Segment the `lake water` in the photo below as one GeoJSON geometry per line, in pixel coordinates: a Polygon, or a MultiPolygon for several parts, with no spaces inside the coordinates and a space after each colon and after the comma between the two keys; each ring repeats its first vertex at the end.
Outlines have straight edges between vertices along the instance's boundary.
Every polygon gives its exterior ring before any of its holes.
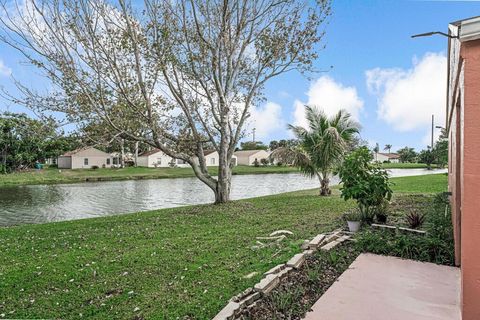
{"type": "MultiPolygon", "coordinates": [[[[212,191],[196,178],[139,180],[83,183],[73,184],[41,185],[19,186],[0,188],[0,226],[7,226],[32,223],[42,223],[56,221],[80,219],[125,213],[214,202],[214,197],[212,191]]],[[[309,179],[297,173],[289,174],[271,174],[243,175],[233,176],[231,198],[235,200],[307,189],[318,188],[319,184],[318,179],[309,179]]],[[[391,177],[419,175],[446,172],[446,170],[402,169],[390,169],[391,177]]],[[[336,177],[331,180],[331,185],[339,184],[336,177]]]]}

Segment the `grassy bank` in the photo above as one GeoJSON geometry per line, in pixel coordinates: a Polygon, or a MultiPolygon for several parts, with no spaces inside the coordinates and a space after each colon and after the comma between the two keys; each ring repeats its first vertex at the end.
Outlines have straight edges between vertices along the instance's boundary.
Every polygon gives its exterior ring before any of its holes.
{"type": "MultiPolygon", "coordinates": [[[[331,197],[318,197],[316,189],[232,202],[221,206],[203,205],[108,217],[40,225],[29,225],[0,229],[0,313],[9,318],[75,318],[86,317],[100,319],[124,318],[167,319],[209,319],[224,306],[230,297],[257,282],[265,270],[289,259],[299,248],[300,242],[320,232],[328,231],[343,224],[340,215],[355,204],[341,200],[336,190],[331,197]],[[278,229],[289,229],[295,234],[277,246],[269,246],[259,249],[256,237],[263,237],[278,229]],[[251,272],[261,272],[247,279],[251,272]]],[[[438,192],[446,190],[446,175],[432,175],[419,177],[393,179],[397,198],[410,197],[403,192],[438,192]]]]}
{"type": "MultiPolygon", "coordinates": [[[[42,184],[75,183],[89,181],[129,180],[140,179],[184,178],[185,177],[194,177],[193,169],[189,168],[157,168],[135,167],[130,167],[119,169],[107,169],[100,168],[95,170],[91,169],[77,169],[73,170],[50,168],[37,171],[33,171],[15,173],[4,175],[0,175],[0,186],[17,185],[42,184]]],[[[236,166],[233,171],[233,174],[243,175],[248,174],[277,173],[285,173],[298,172],[298,168],[279,166],[262,166],[258,167],[248,166],[236,166]]],[[[218,168],[210,168],[210,172],[215,175],[218,168]]]]}
{"type": "MultiPolygon", "coordinates": [[[[427,168],[427,165],[423,163],[382,163],[381,166],[386,169],[422,169],[427,168]]],[[[432,168],[437,168],[437,166],[436,165],[432,165],[432,168]]]]}

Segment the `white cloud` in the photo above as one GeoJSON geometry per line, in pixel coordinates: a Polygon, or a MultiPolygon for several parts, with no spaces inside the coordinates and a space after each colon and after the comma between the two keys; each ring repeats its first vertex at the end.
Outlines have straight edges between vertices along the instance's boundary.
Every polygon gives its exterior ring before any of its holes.
{"type": "Polygon", "coordinates": [[[444,54],[438,53],[428,53],[418,61],[414,58],[412,68],[407,70],[396,68],[385,69],[377,68],[366,71],[366,76],[367,86],[370,92],[377,96],[378,105],[377,112],[379,118],[392,125],[395,130],[402,131],[409,131],[427,127],[431,122],[431,115],[435,114],[435,122],[438,124],[443,124],[445,120],[445,97],[447,70],[447,60],[444,54]]]}
{"type": "Polygon", "coordinates": [[[271,102],[267,102],[262,108],[256,107],[252,107],[250,111],[250,121],[249,125],[247,129],[249,132],[254,126],[256,130],[256,140],[260,140],[268,138],[271,134],[281,130],[285,130],[286,125],[282,117],[282,110],[281,106],[275,103],[271,102]]]}
{"type": "Polygon", "coordinates": [[[308,100],[306,103],[299,100],[295,100],[294,105],[294,124],[296,125],[307,126],[305,115],[305,105],[315,106],[323,110],[328,116],[332,116],[341,109],[345,109],[351,114],[354,119],[358,120],[360,111],[363,109],[363,100],[358,95],[355,87],[349,87],[345,86],[328,76],[323,76],[311,83],[307,94],[308,100]]]}
{"type": "Polygon", "coordinates": [[[0,75],[6,76],[10,76],[12,72],[12,70],[7,66],[5,64],[3,61],[3,60],[0,59],[0,75]]]}

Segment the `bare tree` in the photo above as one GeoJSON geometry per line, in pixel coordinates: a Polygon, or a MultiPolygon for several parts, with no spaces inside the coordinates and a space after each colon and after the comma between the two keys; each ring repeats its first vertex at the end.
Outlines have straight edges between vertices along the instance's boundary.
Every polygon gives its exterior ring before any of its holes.
{"type": "Polygon", "coordinates": [[[10,98],[37,111],[62,113],[71,123],[84,124],[101,120],[122,138],[148,144],[175,158],[182,159],[191,165],[197,177],[214,191],[216,204],[229,201],[231,183],[232,155],[243,134],[250,108],[262,101],[265,82],[288,71],[310,72],[324,34],[324,26],[330,13],[330,0],[286,0],[212,0],[146,0],[140,8],[122,0],[115,4],[105,0],[26,0],[2,5],[0,40],[19,51],[29,63],[39,68],[51,82],[52,90],[48,93],[36,91],[16,80],[16,84],[22,94],[10,98]],[[218,178],[212,177],[208,172],[204,154],[205,145],[213,146],[219,154],[218,178]],[[137,134],[137,127],[148,128],[142,135],[137,134]]]}

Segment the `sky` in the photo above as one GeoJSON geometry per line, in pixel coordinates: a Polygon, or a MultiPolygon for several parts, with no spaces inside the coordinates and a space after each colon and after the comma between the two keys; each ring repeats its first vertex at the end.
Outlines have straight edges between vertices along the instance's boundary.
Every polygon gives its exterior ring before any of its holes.
{"type": "MultiPolygon", "coordinates": [[[[407,145],[420,150],[430,145],[431,129],[431,114],[435,115],[435,125],[445,126],[445,108],[447,38],[438,36],[411,39],[410,35],[433,31],[448,31],[448,23],[474,16],[480,15],[480,2],[440,1],[349,1],[334,1],[333,12],[326,30],[325,49],[318,52],[319,57],[315,64],[316,69],[326,71],[312,75],[310,80],[298,74],[286,74],[271,81],[266,88],[266,103],[254,109],[252,126],[256,126],[256,139],[266,142],[291,136],[286,129],[287,124],[304,124],[304,104],[311,104],[324,109],[327,114],[333,114],[341,108],[348,110],[362,125],[361,137],[373,147],[377,142],[382,150],[387,143],[393,145],[392,152],[407,145]]],[[[441,131],[435,128],[435,139],[441,131]]]]}
{"type": "MultiPolygon", "coordinates": [[[[322,108],[329,116],[342,109],[349,111],[362,125],[361,137],[373,147],[377,142],[382,150],[386,143],[393,145],[392,152],[407,145],[418,150],[426,148],[430,143],[431,114],[435,114],[435,125],[445,126],[445,108],[447,37],[437,36],[412,39],[410,35],[433,31],[447,32],[448,23],[470,17],[480,15],[480,2],[442,1],[357,1],[338,0],[333,2],[333,12],[325,29],[327,34],[318,47],[318,58],[314,65],[317,72],[306,77],[294,72],[284,74],[268,82],[265,91],[265,102],[252,108],[248,132],[255,126],[256,139],[267,143],[271,140],[287,139],[293,137],[287,129],[287,124],[305,125],[304,110],[306,104],[322,108]]],[[[42,87],[42,82],[35,74],[35,70],[24,65],[22,57],[12,49],[0,43],[0,86],[8,90],[13,88],[12,75],[20,79],[30,79],[34,87],[42,87]]],[[[19,107],[0,102],[0,111],[26,111],[19,107]]],[[[435,136],[438,137],[439,129],[435,129],[435,136]]],[[[251,135],[244,139],[252,139],[251,135]]]]}

